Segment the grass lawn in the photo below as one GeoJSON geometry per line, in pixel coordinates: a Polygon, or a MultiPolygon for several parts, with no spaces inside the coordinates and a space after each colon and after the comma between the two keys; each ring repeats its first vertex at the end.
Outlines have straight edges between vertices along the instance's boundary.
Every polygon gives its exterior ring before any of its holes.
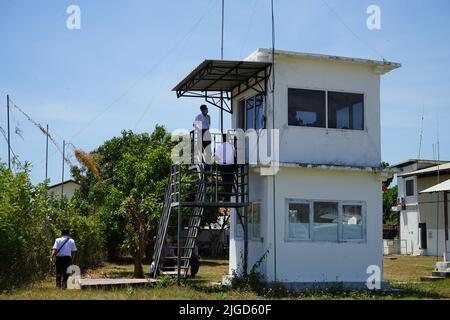
{"type": "MultiPolygon", "coordinates": [[[[139,288],[128,287],[108,289],[64,290],[55,289],[52,277],[25,287],[6,292],[0,293],[0,300],[5,299],[131,299],[135,300],[146,299],[196,299],[200,300],[215,299],[266,299],[270,298],[283,299],[450,299],[450,280],[431,283],[423,283],[418,279],[422,275],[430,275],[436,261],[434,257],[416,257],[400,256],[395,259],[385,258],[384,263],[385,278],[393,288],[402,290],[391,292],[343,292],[337,288],[319,292],[313,292],[298,294],[289,293],[282,289],[269,291],[264,293],[258,293],[250,289],[233,289],[211,284],[221,280],[223,275],[228,274],[228,260],[202,260],[199,274],[196,279],[190,279],[179,289],[171,278],[165,278],[159,283],[139,288]]],[[[85,278],[133,278],[133,265],[128,263],[106,263],[99,268],[87,271],[81,276],[85,278]]]]}

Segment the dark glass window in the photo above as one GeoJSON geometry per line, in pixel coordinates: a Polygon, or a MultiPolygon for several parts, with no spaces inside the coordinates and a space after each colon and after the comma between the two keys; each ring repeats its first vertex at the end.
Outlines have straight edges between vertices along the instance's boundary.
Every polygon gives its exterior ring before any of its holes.
{"type": "Polygon", "coordinates": [[[262,95],[259,95],[255,96],[255,129],[263,129],[264,127],[265,118],[264,120],[263,96],[262,95]]]}
{"type": "Polygon", "coordinates": [[[288,124],[295,126],[325,127],[325,91],[300,89],[294,89],[290,88],[288,91],[288,124]]]}
{"type": "Polygon", "coordinates": [[[254,100],[253,98],[246,100],[246,129],[254,128],[254,109],[255,105],[254,100]]]}
{"type": "Polygon", "coordinates": [[[363,239],[363,235],[362,214],[363,210],[362,205],[343,205],[343,237],[344,240],[355,240],[363,239]]]}
{"type": "Polygon", "coordinates": [[[319,241],[337,241],[338,237],[338,202],[314,202],[314,225],[313,229],[314,235],[314,240],[319,241]]]}
{"type": "Polygon", "coordinates": [[[406,196],[413,196],[414,194],[414,180],[410,179],[412,180],[406,180],[405,185],[406,183],[406,196]]]}
{"type": "Polygon", "coordinates": [[[262,95],[257,95],[250,98],[245,101],[246,107],[246,129],[263,129],[265,125],[264,108],[264,99],[262,95]]]}
{"type": "Polygon", "coordinates": [[[310,239],[309,223],[310,225],[310,206],[308,202],[303,203],[289,203],[289,228],[288,230],[289,238],[294,239],[310,239]]]}
{"type": "Polygon", "coordinates": [[[329,91],[328,94],[328,127],[331,128],[343,129],[360,130],[364,130],[364,95],[362,94],[334,92],[329,91]]]}

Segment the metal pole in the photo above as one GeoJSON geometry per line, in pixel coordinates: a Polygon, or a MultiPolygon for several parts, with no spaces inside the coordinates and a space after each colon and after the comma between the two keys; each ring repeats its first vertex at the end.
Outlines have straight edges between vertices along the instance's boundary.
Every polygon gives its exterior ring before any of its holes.
{"type": "Polygon", "coordinates": [[[7,95],[7,129],[8,147],[8,168],[11,169],[11,150],[10,131],[10,114],[9,95],[7,95]]]}
{"type": "Polygon", "coordinates": [[[244,276],[247,276],[248,272],[248,213],[247,206],[245,205],[243,206],[244,222],[243,230],[244,232],[244,257],[243,266],[244,276]]]}
{"type": "MultiPolygon", "coordinates": [[[[224,52],[223,54],[224,32],[224,0],[222,0],[222,15],[221,34],[221,60],[223,60],[224,52]]],[[[221,92],[220,97],[220,107],[221,105],[220,112],[220,125],[222,135],[223,133],[223,92],[221,92]]]]}
{"type": "Polygon", "coordinates": [[[63,140],[63,144],[62,159],[62,170],[61,187],[61,202],[63,202],[64,188],[64,177],[65,159],[65,144],[66,146],[65,140],[63,140]]]}
{"type": "Polygon", "coordinates": [[[224,0],[222,0],[222,16],[221,33],[221,60],[223,60],[223,53],[224,33],[224,0]]]}
{"type": "MultiPolygon", "coordinates": [[[[449,239],[448,230],[448,213],[449,215],[448,208],[448,195],[447,191],[444,191],[444,225],[445,231],[444,229],[445,239],[445,245],[444,262],[447,262],[447,243],[449,239]]],[[[439,206],[439,202],[437,205],[439,206]]]]}
{"type": "Polygon", "coordinates": [[[48,141],[49,127],[47,123],[46,128],[46,146],[45,169],[45,178],[47,181],[48,177],[48,141]]]}
{"type": "Polygon", "coordinates": [[[178,202],[178,224],[177,245],[177,285],[180,286],[181,282],[181,243],[182,221],[181,200],[181,168],[182,167],[178,166],[179,181],[178,190],[178,202]]]}

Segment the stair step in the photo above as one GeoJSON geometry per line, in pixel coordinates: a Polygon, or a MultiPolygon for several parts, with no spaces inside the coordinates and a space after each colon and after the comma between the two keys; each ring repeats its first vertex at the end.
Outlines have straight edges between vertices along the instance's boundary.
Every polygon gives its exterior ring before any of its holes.
{"type": "Polygon", "coordinates": [[[432,276],[434,276],[446,278],[450,278],[450,272],[440,271],[434,271],[433,273],[432,271],[432,276]]]}
{"type": "MultiPolygon", "coordinates": [[[[163,267],[164,270],[173,269],[177,270],[179,268],[176,266],[171,267],[165,266],[167,267],[163,267]]],[[[189,267],[184,266],[180,266],[180,269],[189,269],[189,267]]]]}
{"type": "Polygon", "coordinates": [[[436,276],[421,276],[420,279],[421,281],[426,282],[431,282],[443,280],[445,279],[444,277],[436,276]]]}
{"type": "MultiPolygon", "coordinates": [[[[177,271],[164,271],[160,273],[163,273],[161,274],[167,275],[171,275],[175,276],[179,274],[178,273],[177,271]]],[[[181,276],[185,277],[184,276],[183,271],[182,273],[181,271],[181,276]]]]}

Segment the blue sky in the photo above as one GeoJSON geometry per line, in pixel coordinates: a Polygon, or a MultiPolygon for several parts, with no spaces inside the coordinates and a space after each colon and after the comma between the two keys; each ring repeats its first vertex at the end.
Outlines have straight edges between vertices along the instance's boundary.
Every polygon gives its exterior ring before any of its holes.
{"type": "MultiPolygon", "coordinates": [[[[20,107],[43,125],[47,124],[58,141],[65,139],[88,152],[124,129],[131,129],[137,132],[151,131],[157,123],[165,124],[168,129],[189,128],[200,102],[195,99],[177,99],[171,88],[204,58],[220,58],[220,0],[162,1],[126,0],[42,0],[36,1],[14,0],[0,0],[0,126],[6,128],[6,93],[20,107]],[[66,25],[66,7],[76,3],[81,9],[81,30],[67,30],[66,25]]],[[[450,100],[447,95],[450,91],[450,1],[389,0],[275,0],[276,18],[276,45],[278,49],[390,60],[402,63],[402,68],[383,76],[381,92],[382,116],[382,158],[391,163],[418,156],[421,116],[424,109],[422,158],[433,158],[432,144],[437,141],[437,125],[439,121],[441,159],[450,159],[450,100]],[[381,7],[382,30],[368,30],[366,26],[367,8],[371,3],[381,7]]],[[[270,0],[226,0],[225,45],[225,59],[242,59],[258,47],[270,47],[270,0]]],[[[33,182],[44,179],[45,137],[14,109],[11,127],[20,126],[23,138],[12,133],[12,148],[22,161],[27,160],[33,163],[33,182]]],[[[49,172],[53,182],[60,180],[61,163],[60,156],[54,146],[50,146],[49,172]]],[[[0,135],[0,159],[6,161],[6,144],[0,135]]],[[[217,112],[212,110],[213,125],[219,126],[217,112]]]]}

